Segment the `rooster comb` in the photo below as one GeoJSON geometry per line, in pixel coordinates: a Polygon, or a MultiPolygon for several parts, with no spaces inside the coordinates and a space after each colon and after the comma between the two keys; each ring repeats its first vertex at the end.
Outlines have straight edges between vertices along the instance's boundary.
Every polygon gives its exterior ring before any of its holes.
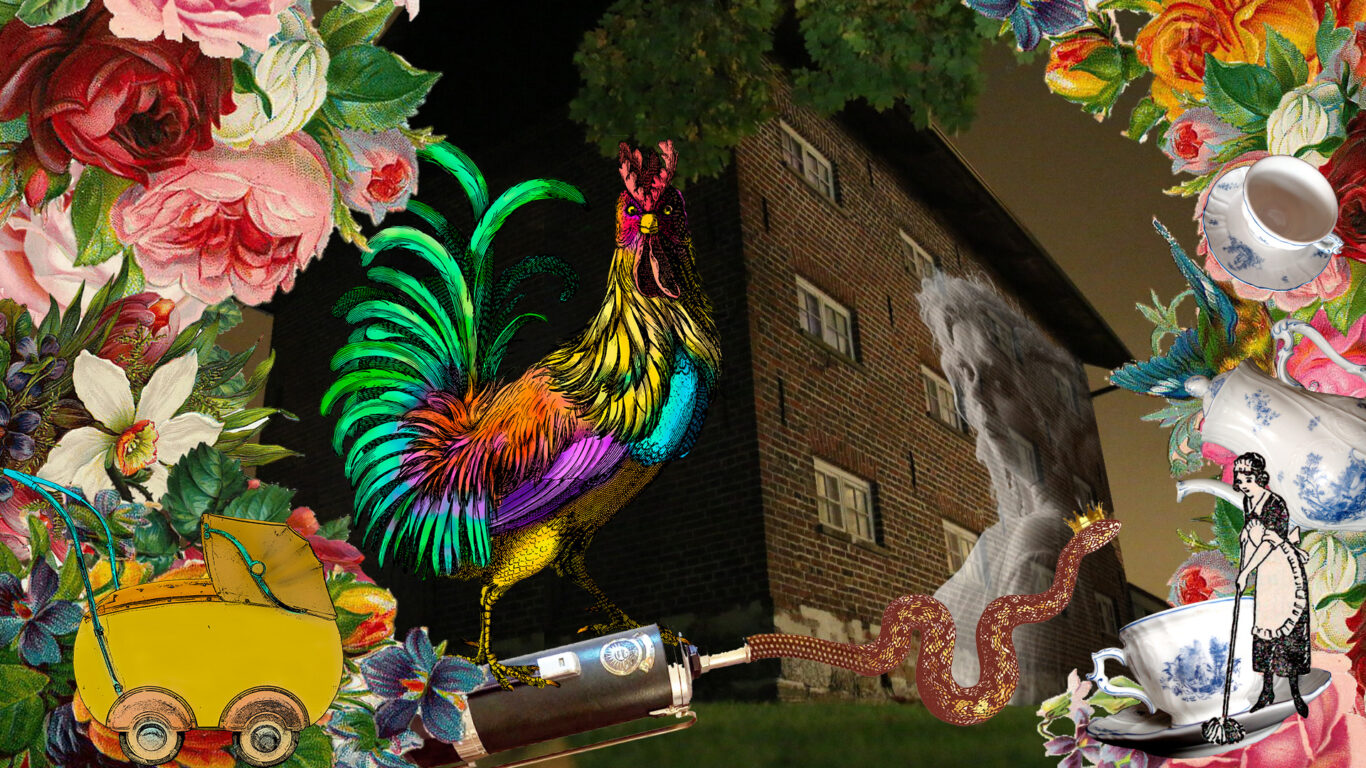
{"type": "Polygon", "coordinates": [[[628,193],[639,202],[648,211],[656,205],[673,178],[677,160],[672,141],[659,142],[659,154],[651,152],[647,159],[639,149],[633,149],[625,142],[621,142],[619,146],[620,173],[628,193]]]}

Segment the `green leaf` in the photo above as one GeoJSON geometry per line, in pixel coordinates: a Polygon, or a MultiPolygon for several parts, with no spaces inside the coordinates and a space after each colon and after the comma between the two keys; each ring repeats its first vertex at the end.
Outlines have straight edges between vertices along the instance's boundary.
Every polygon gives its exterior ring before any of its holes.
{"type": "Polygon", "coordinates": [[[1202,540],[1194,531],[1185,531],[1178,529],[1177,532],[1178,536],[1188,551],[1192,553],[1203,551],[1213,550],[1217,548],[1202,540]]]}
{"type": "Polygon", "coordinates": [[[294,753],[287,759],[278,765],[278,768],[331,768],[333,761],[333,749],[331,739],[321,726],[311,725],[299,733],[298,742],[294,753]]]}
{"type": "Polygon", "coordinates": [[[380,132],[400,125],[417,111],[440,75],[414,68],[396,54],[373,45],[361,44],[341,49],[331,60],[328,70],[328,95],[322,110],[328,121],[342,127],[370,132],[380,132]]]}
{"type": "Polygon", "coordinates": [[[15,15],[19,20],[32,27],[48,25],[82,10],[88,5],[90,0],[23,0],[20,4],[15,15]]]}
{"type": "Polygon", "coordinates": [[[142,524],[136,527],[133,532],[133,541],[135,549],[140,559],[145,559],[176,554],[179,548],[179,539],[165,513],[160,510],[148,509],[142,524]]]}
{"type": "Polygon", "coordinates": [[[46,709],[40,696],[33,695],[0,707],[0,753],[15,754],[23,750],[42,734],[46,709]]]}
{"type": "Polygon", "coordinates": [[[1097,5],[1097,10],[1102,12],[1113,11],[1123,11],[1138,12],[1153,15],[1154,8],[1157,4],[1148,0],[1105,0],[1097,5]]]}
{"type": "Polygon", "coordinates": [[[113,175],[94,166],[86,166],[72,194],[71,212],[78,250],[75,266],[86,266],[99,264],[123,252],[124,247],[115,234],[110,223],[110,211],[117,198],[131,185],[131,181],[113,175]]]}
{"type": "Polygon", "coordinates": [[[1267,42],[1265,58],[1267,67],[1278,80],[1285,92],[1305,84],[1309,75],[1307,62],[1303,53],[1292,43],[1268,24],[1264,24],[1267,42]]]}
{"type": "Polygon", "coordinates": [[[1324,4],[1324,17],[1316,33],[1315,43],[1317,55],[1320,62],[1329,62],[1336,56],[1341,47],[1347,43],[1353,33],[1351,28],[1336,28],[1336,21],[1334,12],[1331,4],[1324,4]]]}
{"type": "MultiPolygon", "coordinates": [[[[1366,265],[1350,260],[1351,281],[1349,289],[1342,295],[1322,306],[1328,320],[1338,331],[1345,334],[1352,323],[1366,314],[1366,265]]],[[[1314,312],[1295,312],[1292,316],[1306,322],[1312,322],[1314,312]]]]}
{"type": "Polygon", "coordinates": [[[1205,57],[1206,68],[1204,78],[1206,100],[1215,114],[1226,122],[1246,132],[1256,132],[1264,129],[1266,119],[1276,108],[1284,91],[1277,77],[1264,67],[1246,63],[1225,64],[1207,53],[1205,57]]]}
{"type": "Polygon", "coordinates": [[[193,539],[197,537],[200,518],[205,513],[219,513],[247,490],[247,478],[242,474],[240,463],[207,445],[201,444],[182,457],[170,471],[167,483],[167,490],[161,501],[174,529],[182,535],[193,539]]]}
{"type": "Polygon", "coordinates": [[[81,556],[77,547],[73,546],[68,549],[68,555],[60,568],[57,589],[53,597],[56,600],[74,600],[79,599],[84,590],[84,585],[77,562],[81,556]]]}
{"type": "Polygon", "coordinates": [[[319,25],[318,30],[329,53],[335,56],[340,50],[355,45],[368,43],[376,39],[383,30],[390,16],[398,12],[397,8],[389,3],[378,3],[367,11],[359,12],[343,4],[338,5],[324,15],[319,25]]]}
{"type": "MultiPolygon", "coordinates": [[[[21,116],[12,120],[0,122],[0,143],[19,143],[29,136],[27,116],[21,116]]],[[[10,13],[18,6],[7,4],[4,0],[0,0],[0,26],[4,25],[10,19],[6,18],[7,9],[10,13]]]]}
{"type": "MultiPolygon", "coordinates": [[[[1112,714],[1136,705],[1140,703],[1137,699],[1128,697],[1116,697],[1102,691],[1098,690],[1086,701],[1094,707],[1101,710],[1107,715],[1112,714]]],[[[1119,687],[1142,688],[1137,682],[1125,676],[1121,675],[1110,678],[1111,684],[1119,687]]]]}
{"type": "Polygon", "coordinates": [[[231,456],[241,462],[242,466],[262,466],[286,458],[303,456],[303,454],[279,445],[271,445],[252,443],[246,443],[228,450],[231,456]]]}
{"type": "Polygon", "coordinates": [[[286,522],[292,510],[291,500],[294,494],[294,490],[270,484],[263,484],[256,488],[247,490],[228,505],[223,514],[230,517],[270,522],[286,522]]]}
{"type": "Polygon", "coordinates": [[[1241,558],[1241,550],[1239,538],[1243,527],[1244,517],[1242,509],[1222,499],[1217,499],[1215,511],[1213,515],[1213,530],[1216,546],[1226,559],[1236,567],[1239,563],[1241,558]]]}
{"type": "Polygon", "coordinates": [[[36,670],[23,665],[0,664],[0,707],[7,707],[25,699],[39,694],[47,684],[49,679],[46,675],[36,670]]]}
{"type": "MultiPolygon", "coordinates": [[[[37,514],[28,516],[27,523],[29,534],[29,544],[31,552],[30,564],[36,563],[47,555],[50,550],[49,532],[37,514]]],[[[51,512],[52,517],[56,519],[56,512],[51,512]]]]}
{"type": "Polygon", "coordinates": [[[336,623],[338,628],[339,636],[344,639],[350,637],[359,626],[366,620],[371,617],[367,614],[356,613],[345,609],[334,606],[337,617],[336,623]]]}
{"type": "Polygon", "coordinates": [[[1334,593],[1324,597],[1316,604],[1316,610],[1322,610],[1337,601],[1341,600],[1354,610],[1360,608],[1361,604],[1366,601],[1366,582],[1359,582],[1345,592],[1334,593]]]}
{"type": "Polygon", "coordinates": [[[23,576],[24,566],[8,545],[0,540],[0,572],[7,573],[17,576],[23,576]]]}
{"type": "Polygon", "coordinates": [[[233,78],[233,91],[240,93],[256,95],[260,101],[262,111],[268,120],[273,117],[273,109],[271,100],[268,93],[257,82],[254,72],[251,66],[241,59],[234,59],[231,66],[233,78]]]}
{"type": "Polygon", "coordinates": [[[351,518],[349,515],[345,515],[325,522],[320,525],[319,535],[329,540],[344,541],[349,537],[351,518]]]}

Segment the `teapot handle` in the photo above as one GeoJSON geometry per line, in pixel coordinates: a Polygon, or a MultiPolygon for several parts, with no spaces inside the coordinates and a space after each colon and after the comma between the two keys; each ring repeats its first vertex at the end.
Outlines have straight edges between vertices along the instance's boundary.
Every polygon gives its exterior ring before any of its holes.
{"type": "Polygon", "coordinates": [[[1334,350],[1320,332],[1307,322],[1285,317],[1271,328],[1271,335],[1278,342],[1276,354],[1276,375],[1282,382],[1292,386],[1301,386],[1290,377],[1286,369],[1289,358],[1293,352],[1295,344],[1294,334],[1298,333],[1311,341],[1332,361],[1347,372],[1366,380],[1366,366],[1353,363],[1334,350]]]}

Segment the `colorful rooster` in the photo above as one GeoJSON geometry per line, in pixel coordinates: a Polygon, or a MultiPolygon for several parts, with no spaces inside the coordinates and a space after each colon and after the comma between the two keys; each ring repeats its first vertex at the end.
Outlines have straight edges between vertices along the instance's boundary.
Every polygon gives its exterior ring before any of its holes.
{"type": "MultiPolygon", "coordinates": [[[[417,571],[481,582],[481,629],[474,663],[487,663],[504,687],[514,678],[532,685],[546,685],[533,668],[498,664],[489,644],[492,605],[514,584],[550,566],[591,594],[604,620],[590,628],[605,633],[638,626],[588,577],[584,557],[595,533],[654,477],[666,462],[686,454],[699,433],[716,383],[721,358],[710,305],[698,281],[683,197],[671,184],[677,161],[670,141],[648,157],[621,144],[620,169],[625,188],[616,205],[616,240],[605,301],[585,328],[511,383],[495,382],[502,351],[518,326],[535,315],[512,316],[509,279],[493,287],[487,247],[510,211],[530,200],[556,198],[583,201],[573,186],[544,179],[518,184],[488,207],[483,178],[465,155],[445,144],[425,152],[457,176],[472,202],[476,224],[467,248],[457,249],[453,229],[442,216],[419,202],[409,206],[437,229],[443,242],[413,228],[392,227],[374,237],[365,264],[386,247],[413,250],[436,269],[440,280],[423,282],[391,268],[375,267],[368,276],[386,289],[381,297],[374,288],[350,309],[347,319],[358,327],[332,364],[343,373],[324,396],[323,413],[341,404],[334,444],[340,453],[346,440],[345,469],[356,490],[357,527],[379,555],[417,571]]],[[[513,268],[508,272],[518,281],[533,270],[513,268]]]]}

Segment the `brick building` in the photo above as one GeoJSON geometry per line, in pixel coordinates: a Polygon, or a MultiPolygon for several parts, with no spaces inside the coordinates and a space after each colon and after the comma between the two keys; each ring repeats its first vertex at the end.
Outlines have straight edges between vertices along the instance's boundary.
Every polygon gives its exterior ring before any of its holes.
{"type": "MultiPolygon", "coordinates": [[[[782,115],[739,146],[725,175],[685,189],[701,278],[715,306],[723,353],[721,390],[693,453],[668,468],[599,534],[589,553],[590,573],[630,616],[675,626],[706,651],[729,650],[748,635],[777,629],[861,642],[871,637],[889,600],[907,593],[934,593],[966,562],[977,536],[997,521],[998,502],[1061,512],[1085,497],[1111,501],[1081,363],[1110,367],[1129,359],[1127,351],[1051,260],[990,194],[941,136],[911,130],[903,116],[853,109],[832,120],[783,104],[782,115]],[[922,280],[934,274],[999,294],[999,309],[958,317],[954,338],[937,341],[921,315],[922,280]],[[945,370],[945,346],[966,342],[967,327],[1008,356],[945,370]],[[961,407],[971,393],[976,401],[1029,403],[1009,424],[988,410],[961,407]],[[987,362],[1021,371],[1029,382],[1017,391],[991,383],[1010,380],[987,362]],[[997,467],[1004,445],[1016,452],[997,467]]],[[[584,146],[578,127],[550,116],[504,136],[461,144],[487,174],[492,193],[535,175],[564,179],[580,187],[592,207],[540,202],[513,217],[495,242],[500,265],[532,253],[555,252],[580,271],[578,293],[564,305],[554,300],[561,287],[548,282],[523,305],[549,315],[551,324],[530,328],[510,352],[504,375],[514,375],[587,320],[600,302],[612,249],[612,206],[622,186],[614,164],[584,146]]],[[[355,249],[335,242],[324,260],[302,274],[295,290],[272,303],[277,363],[266,401],[299,414],[301,422],[270,428],[265,437],[304,451],[306,459],[264,467],[261,476],[299,488],[296,500],[331,518],[349,510],[352,496],[330,442],[332,423],[316,414],[331,355],[344,341],[348,328],[324,309],[364,278],[355,249]]],[[[1017,632],[1024,673],[1020,701],[1059,691],[1067,669],[1087,665],[1089,651],[1114,644],[1113,630],[1133,612],[1117,548],[1108,548],[1087,559],[1073,606],[1055,621],[1017,632]]],[[[587,621],[586,596],[548,572],[514,586],[492,615],[495,648],[502,657],[568,642],[587,621]]],[[[721,672],[699,683],[699,695],[806,696],[830,692],[875,697],[913,697],[913,659],[900,671],[875,681],[801,662],[767,662],[721,672]]],[[[477,636],[477,585],[376,573],[400,597],[399,627],[424,625],[456,646],[477,636]]],[[[984,583],[1017,590],[1047,576],[1067,530],[1049,516],[1046,552],[1035,546],[984,583]]],[[[469,214],[457,186],[428,165],[419,197],[451,215],[469,214]]]]}

